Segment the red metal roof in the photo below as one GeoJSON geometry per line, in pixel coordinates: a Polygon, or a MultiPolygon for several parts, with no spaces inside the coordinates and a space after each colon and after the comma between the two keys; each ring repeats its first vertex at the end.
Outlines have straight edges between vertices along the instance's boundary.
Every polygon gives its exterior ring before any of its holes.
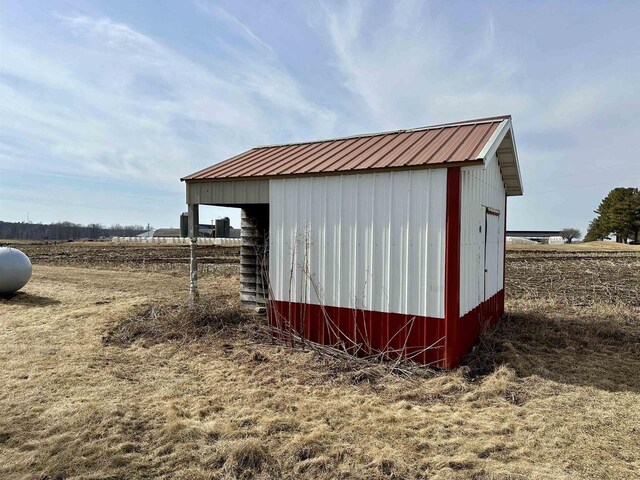
{"type": "Polygon", "coordinates": [[[482,160],[478,156],[501,122],[510,118],[508,115],[426,127],[416,129],[370,134],[327,140],[257,147],[183,178],[188,181],[258,177],[270,177],[359,171],[363,170],[407,168],[438,166],[482,160]]]}

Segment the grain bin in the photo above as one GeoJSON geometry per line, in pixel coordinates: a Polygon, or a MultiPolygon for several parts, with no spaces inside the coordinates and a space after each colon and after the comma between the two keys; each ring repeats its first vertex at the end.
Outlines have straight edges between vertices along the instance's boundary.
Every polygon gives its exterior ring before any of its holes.
{"type": "Polygon", "coordinates": [[[215,238],[230,238],[230,220],[228,217],[224,217],[215,220],[215,238]]]}
{"type": "Polygon", "coordinates": [[[188,237],[188,213],[185,212],[180,215],[180,237],[184,238],[188,237]]]}

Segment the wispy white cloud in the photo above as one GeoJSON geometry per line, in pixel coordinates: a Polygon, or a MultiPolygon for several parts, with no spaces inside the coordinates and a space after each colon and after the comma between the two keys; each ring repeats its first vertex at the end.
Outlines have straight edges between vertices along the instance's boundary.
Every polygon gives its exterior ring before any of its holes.
{"type": "Polygon", "coordinates": [[[248,26],[219,5],[209,3],[203,0],[192,0],[193,5],[201,12],[215,20],[221,20],[238,28],[239,31],[249,40],[259,46],[273,56],[277,58],[277,54],[274,49],[255,34],[248,26]]]}
{"type": "Polygon", "coordinates": [[[637,30],[638,8],[622,5],[593,7],[597,14],[575,6],[558,11],[555,7],[537,3],[508,7],[476,2],[369,1],[279,4],[261,4],[259,11],[244,3],[192,0],[178,6],[153,3],[154,17],[139,17],[138,4],[104,5],[90,0],[81,5],[61,1],[51,15],[27,2],[10,4],[0,17],[0,154],[1,192],[10,192],[10,209],[5,194],[1,210],[17,210],[33,199],[54,218],[80,219],[63,210],[87,197],[86,211],[121,192],[112,220],[122,221],[122,206],[138,197],[146,212],[153,210],[147,199],[159,186],[180,205],[183,199],[178,177],[255,145],[420,125],[505,113],[513,113],[527,196],[510,203],[512,227],[556,229],[578,218],[585,226],[599,197],[616,184],[640,176],[640,163],[614,167],[637,151],[640,98],[640,52],[629,40],[637,30]],[[82,180],[109,182],[100,200],[73,191],[82,180]],[[12,178],[43,171],[42,179],[15,187],[12,178]],[[601,187],[581,188],[604,179],[612,182],[601,187]],[[32,194],[36,184],[48,195],[32,194]],[[58,194],[62,201],[46,203],[58,194]]]}
{"type": "Polygon", "coordinates": [[[613,160],[627,158],[628,152],[637,150],[638,125],[631,117],[640,110],[638,74],[638,64],[632,61],[636,53],[608,50],[596,63],[578,46],[568,47],[562,43],[570,34],[556,30],[545,31],[546,25],[529,25],[510,14],[497,18],[490,8],[463,9],[465,15],[453,8],[421,1],[408,0],[382,4],[368,1],[324,4],[324,21],[321,27],[329,39],[343,83],[361,103],[364,117],[369,117],[369,128],[392,129],[509,113],[514,115],[525,188],[528,180],[535,181],[523,199],[513,199],[512,219],[526,229],[532,224],[545,228],[561,227],[582,217],[578,225],[584,228],[602,192],[628,180],[638,182],[640,164],[628,165],[602,177],[606,181],[589,190],[582,187],[598,180],[580,174],[587,167],[595,168],[613,160]],[[535,30],[536,37],[526,44],[526,32],[517,32],[517,23],[535,30]],[[560,40],[554,45],[540,46],[551,33],[560,40]],[[548,178],[544,183],[534,183],[538,178],[548,178]],[[562,197],[562,209],[556,205],[562,197]],[[564,191],[576,193],[567,196],[564,191]]]}
{"type": "Polygon", "coordinates": [[[3,120],[3,146],[0,150],[0,160],[5,168],[35,168],[39,170],[117,179],[154,185],[160,183],[175,189],[181,188],[177,180],[181,176],[257,143],[265,143],[290,135],[326,135],[333,130],[334,114],[304,97],[295,79],[287,72],[274,55],[264,55],[266,44],[258,40],[246,27],[229,15],[220,17],[248,38],[247,42],[228,46],[237,55],[233,62],[213,57],[209,63],[196,62],[167,45],[124,24],[109,18],[55,14],[55,18],[71,35],[49,47],[45,40],[26,46],[4,35],[1,66],[0,94],[4,100],[0,105],[0,116],[3,120]]]}
{"type": "MultiPolygon", "coordinates": [[[[349,2],[324,6],[324,28],[332,47],[337,67],[342,72],[344,84],[362,101],[374,123],[389,128],[507,113],[517,116],[521,128],[544,129],[573,129],[592,121],[596,115],[615,109],[621,98],[625,97],[631,110],[637,110],[639,102],[630,95],[629,88],[638,72],[619,69],[615,75],[596,75],[576,69],[576,74],[567,71],[536,71],[509,45],[509,38],[499,34],[502,27],[490,12],[475,16],[470,26],[457,24],[428,2],[405,0],[382,5],[376,2],[349,2]]],[[[541,52],[541,56],[551,56],[554,52],[541,52]]]]}
{"type": "Polygon", "coordinates": [[[410,1],[386,4],[388,12],[372,17],[372,5],[365,2],[350,2],[341,7],[334,5],[326,9],[326,28],[335,53],[337,64],[344,76],[345,83],[364,103],[377,124],[390,128],[410,124],[421,124],[431,120],[437,121],[518,110],[525,107],[529,99],[515,90],[504,96],[503,87],[510,82],[517,68],[517,62],[507,55],[498,55],[500,48],[495,41],[495,28],[491,17],[486,18],[486,27],[481,37],[466,49],[461,49],[455,39],[455,32],[450,31],[425,2],[410,1]]]}

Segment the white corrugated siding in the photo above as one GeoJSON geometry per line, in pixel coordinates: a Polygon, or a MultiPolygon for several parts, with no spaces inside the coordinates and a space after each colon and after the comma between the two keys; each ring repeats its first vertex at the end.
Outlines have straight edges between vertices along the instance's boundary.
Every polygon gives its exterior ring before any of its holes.
{"type": "Polygon", "coordinates": [[[461,169],[461,216],[460,315],[464,315],[482,302],[501,290],[503,285],[504,227],[505,203],[506,199],[504,185],[497,159],[494,155],[485,166],[465,167],[461,169]],[[492,225],[487,229],[490,252],[488,256],[486,282],[485,286],[485,219],[487,207],[500,211],[500,216],[488,220],[492,225]],[[494,245],[497,252],[493,251],[494,245]]]}
{"type": "Polygon", "coordinates": [[[270,180],[270,215],[269,270],[273,299],[280,300],[440,318],[444,318],[444,266],[447,169],[424,170],[270,180]]]}

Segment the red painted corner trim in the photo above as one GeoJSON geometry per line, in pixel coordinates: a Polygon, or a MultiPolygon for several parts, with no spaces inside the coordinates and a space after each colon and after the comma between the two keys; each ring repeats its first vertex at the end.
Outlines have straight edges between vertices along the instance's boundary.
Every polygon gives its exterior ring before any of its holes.
{"type": "Polygon", "coordinates": [[[453,368],[460,356],[460,347],[458,339],[460,291],[460,242],[461,220],[461,171],[460,167],[447,168],[446,218],[445,263],[445,297],[444,301],[445,309],[445,368],[453,368]]]}
{"type": "Polygon", "coordinates": [[[502,316],[504,312],[504,290],[501,290],[491,297],[460,317],[457,321],[458,326],[457,349],[455,358],[447,356],[448,368],[455,368],[459,366],[464,358],[472,349],[477,342],[484,328],[491,328],[502,316]]]}

